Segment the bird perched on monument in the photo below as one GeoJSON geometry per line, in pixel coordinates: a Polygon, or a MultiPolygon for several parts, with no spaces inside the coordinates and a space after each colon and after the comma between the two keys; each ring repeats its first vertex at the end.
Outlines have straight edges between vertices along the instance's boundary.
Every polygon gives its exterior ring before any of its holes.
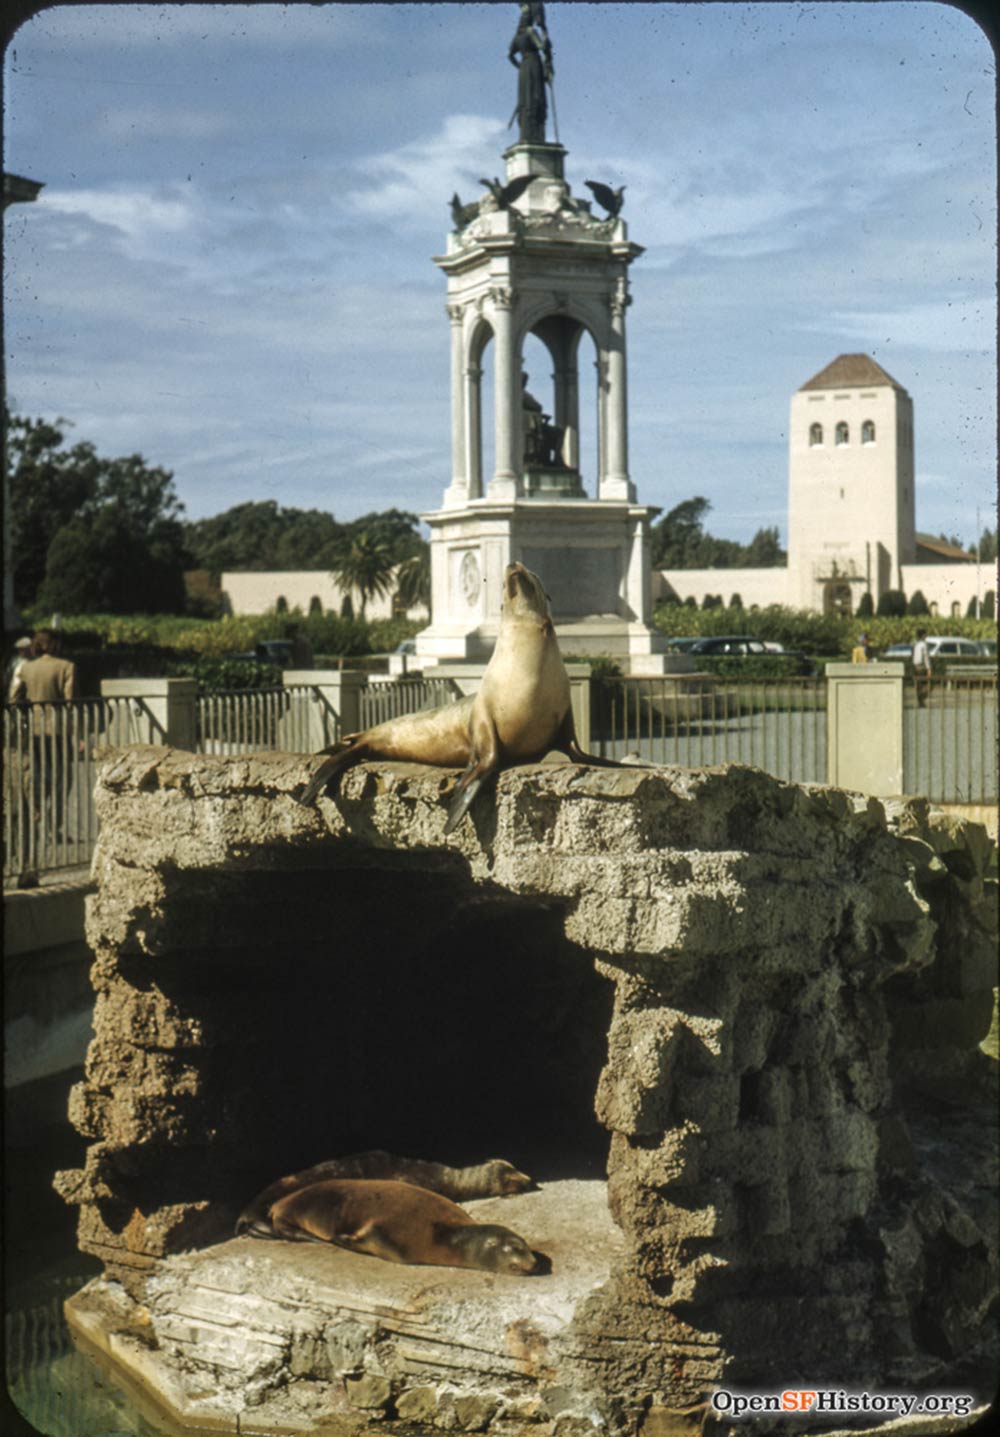
{"type": "Polygon", "coordinates": [[[456,229],[461,229],[479,215],[479,200],[466,204],[462,203],[456,191],[451,198],[450,205],[453,222],[456,229]]]}
{"type": "Polygon", "coordinates": [[[611,218],[617,217],[622,207],[625,186],[614,189],[602,183],[586,180],[585,184],[591,191],[597,203],[603,207],[611,218]]]}
{"type": "Polygon", "coordinates": [[[534,176],[530,175],[522,175],[503,185],[496,177],[492,179],[482,178],[478,182],[487,188],[501,210],[506,209],[523,193],[530,184],[534,176]]]}

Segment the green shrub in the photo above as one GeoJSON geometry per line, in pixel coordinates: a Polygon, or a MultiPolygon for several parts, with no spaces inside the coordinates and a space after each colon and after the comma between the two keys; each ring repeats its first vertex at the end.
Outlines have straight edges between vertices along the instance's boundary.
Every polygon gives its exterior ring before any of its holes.
{"type": "Polygon", "coordinates": [[[905,594],[899,590],[890,589],[883,592],[879,597],[876,609],[876,616],[883,617],[898,617],[907,614],[907,603],[905,594]]]}

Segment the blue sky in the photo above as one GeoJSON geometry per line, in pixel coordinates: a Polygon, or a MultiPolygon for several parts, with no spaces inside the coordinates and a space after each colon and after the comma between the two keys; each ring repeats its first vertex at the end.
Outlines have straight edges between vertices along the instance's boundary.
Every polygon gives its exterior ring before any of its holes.
{"type": "MultiPolygon", "coordinates": [[[[441,5],[65,6],[44,10],[20,28],[5,52],[5,169],[46,182],[39,201],[8,210],[5,249],[6,385],[18,412],[73,420],[72,437],[171,468],[189,517],[204,517],[251,498],[330,510],[343,520],[377,508],[436,509],[450,476],[449,343],[444,277],[430,259],[444,250],[451,192],[477,197],[479,176],[499,174],[517,76],[505,57],[518,15],[514,3],[441,5]]],[[[555,53],[558,120],[570,184],[586,198],[585,177],[625,184],[629,237],[646,248],[632,268],[634,302],[629,311],[630,468],[643,502],[668,507],[698,492],[713,502],[708,527],[719,536],[747,539],[761,523],[785,526],[788,404],[793,391],[842,351],[868,351],[911,392],[915,405],[918,528],[973,539],[977,506],[991,523],[996,471],[995,60],[987,37],[963,11],[928,0],[850,4],[548,4],[555,53]]]]}

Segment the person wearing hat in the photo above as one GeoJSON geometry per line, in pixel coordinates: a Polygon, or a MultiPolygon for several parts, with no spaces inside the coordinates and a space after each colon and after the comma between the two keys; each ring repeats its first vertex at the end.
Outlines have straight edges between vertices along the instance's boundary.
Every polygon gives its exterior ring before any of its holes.
{"type": "Polygon", "coordinates": [[[4,688],[7,701],[13,701],[15,696],[15,685],[18,680],[22,666],[31,655],[32,639],[28,636],[22,636],[15,641],[14,648],[14,653],[8,662],[4,682],[4,688]]]}
{"type": "Polygon", "coordinates": [[[867,664],[870,660],[870,648],[867,634],[863,632],[859,634],[856,645],[852,651],[851,658],[851,662],[857,664],[867,664]]]}

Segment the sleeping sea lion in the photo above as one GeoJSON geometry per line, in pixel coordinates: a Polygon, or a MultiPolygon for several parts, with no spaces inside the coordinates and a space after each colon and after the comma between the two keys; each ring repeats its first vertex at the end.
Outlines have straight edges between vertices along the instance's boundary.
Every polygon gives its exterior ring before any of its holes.
{"type": "Polygon", "coordinates": [[[326,751],[329,755],[310,778],[298,800],[310,805],[326,785],[345,768],[367,759],[377,758],[464,768],[450,806],[444,834],[452,833],[484,783],[503,767],[539,761],[550,749],[562,752],[577,763],[618,768],[618,762],[584,753],[577,742],[570,701],[570,683],[558,648],[547,596],[538,577],[518,561],[506,566],[499,635],[477,694],[428,712],[402,716],[346,737],[326,751]]]}
{"type": "Polygon", "coordinates": [[[271,1236],[298,1241],[321,1241],[402,1264],[472,1268],[525,1276],[536,1269],[537,1257],[523,1238],[502,1226],[476,1223],[462,1208],[440,1195],[405,1182],[344,1179],[329,1179],[294,1190],[271,1206],[268,1216],[271,1236]]]}
{"type": "Polygon", "coordinates": [[[396,1156],[381,1150],[373,1150],[329,1160],[281,1178],[270,1184],[243,1209],[236,1223],[236,1235],[246,1232],[261,1236],[271,1236],[268,1214],[273,1204],[291,1192],[321,1181],[334,1178],[395,1180],[410,1183],[457,1202],[481,1198],[511,1195],[535,1189],[536,1183],[505,1160],[496,1159],[464,1168],[454,1168],[435,1162],[396,1156]]]}

